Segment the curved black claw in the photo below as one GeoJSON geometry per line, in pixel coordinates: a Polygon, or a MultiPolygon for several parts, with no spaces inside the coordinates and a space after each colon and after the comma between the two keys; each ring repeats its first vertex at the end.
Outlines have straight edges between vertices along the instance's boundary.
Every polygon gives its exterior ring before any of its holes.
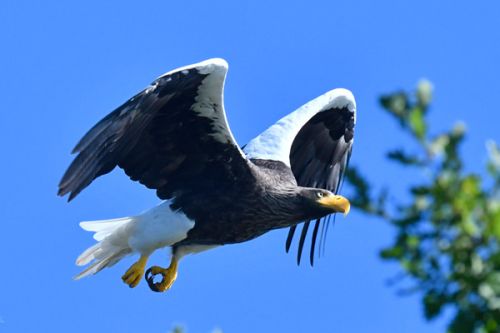
{"type": "Polygon", "coordinates": [[[151,290],[155,292],[162,292],[162,291],[159,287],[162,283],[164,279],[164,275],[160,273],[156,274],[155,275],[152,271],[152,268],[149,268],[145,273],[145,278],[151,290]],[[159,282],[155,283],[154,280],[157,274],[158,276],[159,274],[162,275],[162,280],[159,282]]]}

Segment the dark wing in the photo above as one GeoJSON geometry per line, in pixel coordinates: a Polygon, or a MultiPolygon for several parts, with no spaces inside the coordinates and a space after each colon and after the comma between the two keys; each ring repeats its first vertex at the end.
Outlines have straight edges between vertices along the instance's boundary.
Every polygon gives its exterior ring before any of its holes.
{"type": "MultiPolygon", "coordinates": [[[[290,153],[290,160],[291,168],[300,186],[323,188],[337,193],[351,154],[353,141],[355,116],[354,111],[350,111],[347,107],[327,109],[314,115],[300,130],[293,142],[290,153]]],[[[314,221],[313,235],[311,241],[310,261],[313,266],[316,241],[321,224],[323,224],[322,231],[322,238],[326,236],[325,226],[329,223],[329,217],[314,221]]],[[[306,221],[303,226],[299,242],[297,262],[300,263],[303,247],[311,221],[306,221]]],[[[296,229],[296,225],[290,228],[286,244],[286,249],[288,252],[296,229]]]]}
{"type": "MultiPolygon", "coordinates": [[[[243,149],[251,160],[267,160],[280,161],[291,168],[298,184],[305,187],[315,187],[337,192],[351,153],[356,117],[356,106],[354,97],[348,89],[336,88],[318,97],[281,119],[247,144],[243,149]]],[[[313,265],[315,247],[320,225],[322,225],[321,234],[325,237],[331,215],[322,221],[316,221],[313,230],[310,260],[313,265]]],[[[303,247],[311,221],[305,221],[299,241],[297,261],[300,262],[303,247]]],[[[288,253],[297,226],[292,226],[286,242],[286,249],[288,253]]]]}
{"type": "Polygon", "coordinates": [[[73,152],[78,154],[61,180],[58,194],[62,196],[69,193],[70,201],[96,178],[109,172],[117,166],[123,169],[130,178],[156,190],[158,196],[162,199],[169,199],[217,184],[221,186],[230,186],[234,179],[249,172],[246,158],[236,143],[229,129],[223,107],[223,88],[227,70],[227,63],[221,59],[212,59],[200,63],[175,70],[162,76],[152,83],[148,88],[136,95],[96,124],[79,142],[73,152]]]}

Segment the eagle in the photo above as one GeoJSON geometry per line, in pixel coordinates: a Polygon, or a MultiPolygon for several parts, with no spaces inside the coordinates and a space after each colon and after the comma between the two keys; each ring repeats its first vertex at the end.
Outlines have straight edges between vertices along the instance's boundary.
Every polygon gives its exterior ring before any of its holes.
{"type": "Polygon", "coordinates": [[[136,287],[144,276],[151,290],[161,292],[168,290],[176,280],[179,260],[186,255],[201,252],[218,246],[249,241],[269,231],[280,228],[290,228],[285,246],[288,253],[298,225],[303,224],[299,240],[297,260],[299,264],[309,227],[313,225],[311,242],[310,261],[312,265],[320,225],[322,235],[333,213],[349,213],[350,202],[338,193],[352,150],[356,113],[356,103],[352,93],[346,89],[334,89],[309,102],[280,120],[241,148],[233,137],[225,114],[223,96],[228,64],[224,59],[214,58],[176,69],[164,74],[101,120],[87,132],[72,151],[76,156],[60,181],[58,195],[73,199],[95,179],[110,172],[118,166],[132,179],[155,191],[163,203],[139,215],[108,220],[81,222],[80,226],[85,230],[93,232],[97,243],[86,250],[77,258],[76,265],[87,266],[75,279],[91,275],[115,264],[127,255],[138,254],[139,258],[121,278],[130,287],[136,287]],[[153,266],[146,270],[148,258],[156,249],[171,247],[170,265],[166,268],[153,266]]]}

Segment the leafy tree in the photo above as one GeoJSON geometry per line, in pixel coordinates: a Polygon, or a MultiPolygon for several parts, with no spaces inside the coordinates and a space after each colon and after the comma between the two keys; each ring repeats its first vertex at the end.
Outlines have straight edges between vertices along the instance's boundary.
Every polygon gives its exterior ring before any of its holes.
{"type": "Polygon", "coordinates": [[[356,167],[350,167],[346,176],[354,191],[351,204],[366,214],[376,216],[392,225],[397,232],[393,243],[382,250],[379,255],[385,260],[399,262],[402,275],[411,286],[402,286],[404,279],[397,279],[403,293],[421,293],[425,317],[429,320],[441,315],[445,307],[453,308],[453,317],[448,327],[448,332],[500,332],[500,151],[494,142],[487,143],[489,158],[486,171],[480,174],[468,173],[463,168],[464,162],[459,150],[465,136],[465,125],[457,124],[449,131],[435,135],[430,134],[427,117],[432,96],[432,85],[425,81],[420,83],[414,93],[398,92],[380,97],[382,109],[391,115],[401,126],[402,132],[413,140],[418,148],[410,153],[407,148],[398,148],[388,152],[387,159],[403,167],[417,169],[422,176],[420,181],[414,178],[408,179],[408,194],[404,200],[395,198],[388,189],[375,193],[371,184],[356,167]]]}
{"type": "Polygon", "coordinates": [[[185,331],[183,327],[181,326],[176,326],[172,329],[171,333],[185,333],[185,331]]]}
{"type": "MultiPolygon", "coordinates": [[[[183,326],[176,325],[178,326],[174,326],[174,327],[171,331],[171,333],[186,333],[186,331],[183,326]]],[[[222,329],[216,328],[213,330],[212,329],[212,333],[223,333],[222,329]]]]}

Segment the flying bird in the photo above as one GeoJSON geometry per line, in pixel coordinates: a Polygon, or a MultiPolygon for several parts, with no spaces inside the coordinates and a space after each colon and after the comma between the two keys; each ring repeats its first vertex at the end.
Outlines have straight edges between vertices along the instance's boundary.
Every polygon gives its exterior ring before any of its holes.
{"type": "Polygon", "coordinates": [[[115,219],[80,223],[82,229],[93,232],[97,243],[83,252],[76,261],[77,265],[89,266],[74,278],[79,279],[113,265],[127,255],[138,254],[140,258],[122,275],[122,280],[131,287],[137,286],[144,275],[151,290],[160,292],[170,289],[177,276],[178,262],[183,256],[223,245],[249,241],[273,229],[290,228],[286,244],[287,253],[298,224],[303,222],[297,259],[299,263],[309,226],[313,224],[310,259],[312,265],[319,228],[324,229],[333,213],[349,213],[349,201],[337,193],[352,150],[356,113],[355,100],[351,92],[345,89],[334,89],[316,98],[280,120],[240,149],[227,123],[223,100],[224,84],[228,67],[224,59],[210,59],[205,61],[173,70],[161,76],[146,88],[109,114],[88,131],[73,150],[76,156],[60,182],[58,194],[62,196],[69,194],[68,202],[74,198],[95,179],[119,166],[133,180],[155,190],[162,203],[139,215],[115,219]],[[145,272],[149,257],[156,249],[170,247],[172,251],[170,264],[167,268],[152,266],[145,272]]]}

